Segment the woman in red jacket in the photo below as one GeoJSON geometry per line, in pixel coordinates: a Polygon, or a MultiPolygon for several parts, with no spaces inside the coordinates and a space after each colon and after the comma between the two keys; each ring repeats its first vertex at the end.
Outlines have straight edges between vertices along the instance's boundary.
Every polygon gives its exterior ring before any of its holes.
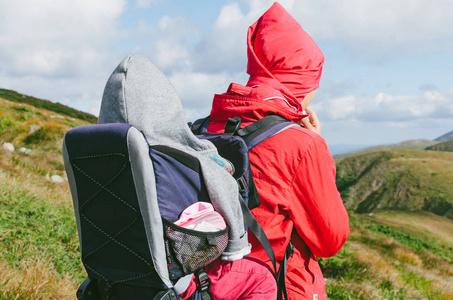
{"type": "MultiPolygon", "coordinates": [[[[324,58],[323,54],[316,44],[291,15],[280,4],[276,3],[248,29],[248,60],[247,73],[251,76],[246,86],[232,83],[226,93],[214,97],[208,132],[223,132],[226,119],[241,116],[242,125],[246,126],[268,115],[277,114],[303,126],[295,126],[273,136],[251,150],[250,155],[253,176],[261,199],[261,206],[251,210],[268,236],[278,261],[283,259],[286,248],[291,240],[295,249],[293,256],[289,258],[286,281],[289,299],[326,299],[324,279],[315,256],[328,257],[335,255],[345,242],[349,233],[348,217],[335,183],[335,164],[324,140],[320,135],[321,126],[313,110],[308,107],[319,84],[324,58]]],[[[257,258],[271,265],[268,257],[255,237],[250,232],[252,247],[251,257],[257,258]]]]}

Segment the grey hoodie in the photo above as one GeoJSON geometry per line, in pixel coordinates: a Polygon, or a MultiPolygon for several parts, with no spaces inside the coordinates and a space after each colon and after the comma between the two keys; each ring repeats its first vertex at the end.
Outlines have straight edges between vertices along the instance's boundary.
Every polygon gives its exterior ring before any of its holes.
{"type": "Polygon", "coordinates": [[[118,66],[109,78],[104,91],[99,118],[99,123],[128,123],[143,132],[150,145],[165,145],[178,149],[198,158],[208,193],[214,208],[223,216],[230,227],[229,243],[225,251],[222,255],[222,259],[229,260],[236,260],[251,252],[243,222],[243,217],[240,205],[237,184],[234,178],[214,161],[213,156],[218,154],[214,145],[206,140],[201,140],[194,136],[188,127],[182,105],[176,91],[165,75],[146,58],[139,56],[127,56],[118,66]]]}

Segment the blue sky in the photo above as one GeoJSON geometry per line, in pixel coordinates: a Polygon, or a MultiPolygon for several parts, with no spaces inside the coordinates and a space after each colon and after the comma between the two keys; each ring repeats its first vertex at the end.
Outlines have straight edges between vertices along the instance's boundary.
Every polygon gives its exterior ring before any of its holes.
{"type": "MultiPolygon", "coordinates": [[[[0,87],[61,103],[97,115],[105,82],[118,63],[128,54],[145,55],[166,74],[179,93],[189,121],[208,114],[213,93],[224,93],[230,82],[245,83],[247,79],[245,39],[247,28],[274,3],[266,0],[208,1],[160,0],[14,0],[0,0],[0,87]]],[[[326,58],[321,84],[312,106],[318,114],[324,126],[322,133],[333,153],[365,146],[388,144],[413,139],[433,139],[453,129],[453,0],[376,0],[365,1],[343,0],[285,0],[280,2],[301,24],[319,45],[326,58]]]]}

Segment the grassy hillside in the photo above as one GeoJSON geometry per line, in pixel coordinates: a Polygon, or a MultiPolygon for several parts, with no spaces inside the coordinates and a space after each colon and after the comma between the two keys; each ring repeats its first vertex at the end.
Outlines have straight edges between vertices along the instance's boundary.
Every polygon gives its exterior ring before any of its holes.
{"type": "Polygon", "coordinates": [[[44,100],[29,96],[21,94],[11,90],[4,89],[0,89],[0,97],[7,100],[18,103],[24,104],[28,104],[35,107],[44,109],[48,111],[52,111],[58,114],[73,118],[75,118],[86,121],[92,123],[96,123],[98,119],[94,116],[74,109],[59,103],[54,103],[48,100],[44,100]]]}
{"type": "MultiPolygon", "coordinates": [[[[60,183],[50,180],[55,175],[65,178],[61,149],[63,134],[72,127],[87,124],[87,121],[72,117],[25,103],[5,100],[0,93],[0,300],[27,299],[75,299],[75,291],[86,275],[80,262],[78,239],[69,188],[66,180],[60,183]],[[3,147],[4,143],[10,143],[15,147],[13,152],[3,147]],[[21,147],[32,151],[20,151],[21,147]]],[[[424,211],[391,211],[375,210],[370,214],[358,214],[350,211],[351,236],[338,255],[332,258],[319,259],[326,278],[329,299],[453,299],[453,286],[451,280],[453,276],[453,220],[424,211]]],[[[441,181],[450,179],[448,172],[436,168],[437,164],[446,166],[453,153],[428,151],[429,157],[418,158],[421,154],[388,151],[378,154],[347,159],[339,165],[339,173],[343,173],[343,184],[349,183],[349,194],[362,195],[354,189],[351,179],[356,177],[356,183],[361,182],[374,167],[391,163],[401,168],[405,166],[402,154],[416,166],[420,165],[420,170],[411,171],[415,177],[429,166],[429,175],[441,181]],[[358,177],[355,172],[363,175],[358,177]]],[[[363,182],[364,189],[376,184],[373,177],[368,177],[368,186],[363,182]]],[[[426,178],[422,176],[418,183],[423,185],[426,178]]],[[[348,201],[355,203],[349,196],[348,201]]]]}
{"type": "Polygon", "coordinates": [[[390,208],[412,210],[424,210],[453,219],[453,153],[449,152],[414,150],[389,150],[360,155],[341,161],[337,166],[337,185],[347,208],[360,213],[368,212],[382,208],[390,208]]]}
{"type": "Polygon", "coordinates": [[[329,299],[453,299],[453,221],[427,212],[380,211],[369,214],[350,214],[351,233],[345,245],[335,257],[327,259],[323,258],[319,259],[325,277],[329,299]]]}
{"type": "Polygon", "coordinates": [[[449,141],[442,142],[428,147],[427,146],[426,150],[443,151],[448,151],[453,152],[453,140],[449,140],[449,141]]]}
{"type": "Polygon", "coordinates": [[[417,139],[415,140],[410,140],[399,143],[386,145],[374,146],[361,149],[345,153],[333,155],[335,162],[337,163],[341,161],[346,158],[373,152],[385,150],[404,149],[421,150],[425,149],[430,146],[435,145],[439,142],[437,141],[428,140],[422,139],[417,139]]]}
{"type": "Polygon", "coordinates": [[[70,128],[88,123],[89,122],[40,108],[40,106],[6,100],[0,95],[0,299],[75,299],[74,292],[85,275],[79,259],[78,238],[76,230],[71,198],[65,176],[61,150],[63,134],[70,128]],[[64,179],[60,184],[50,179],[56,176],[64,179]],[[6,150],[5,143],[13,144],[14,151],[6,150]]]}

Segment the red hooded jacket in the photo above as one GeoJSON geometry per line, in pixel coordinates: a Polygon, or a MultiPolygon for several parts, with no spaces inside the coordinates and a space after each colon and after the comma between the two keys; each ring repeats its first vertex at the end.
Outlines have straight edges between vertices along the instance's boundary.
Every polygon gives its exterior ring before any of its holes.
{"type": "MultiPolygon", "coordinates": [[[[328,257],[335,255],[345,242],[349,233],[349,220],[335,183],[335,164],[323,138],[317,134],[302,127],[295,126],[277,134],[250,150],[250,158],[253,176],[261,199],[261,206],[252,210],[270,240],[278,261],[282,260],[289,241],[293,242],[295,249],[293,257],[289,259],[286,280],[289,299],[326,299],[324,280],[315,256],[328,257]]],[[[248,64],[247,71],[251,78],[246,86],[232,83],[226,93],[214,96],[209,132],[223,132],[225,123],[229,117],[241,116],[243,127],[270,114],[277,114],[297,123],[303,116],[301,102],[307,93],[318,87],[324,60],[324,56],[315,43],[295,20],[276,2],[248,31],[248,64]]],[[[249,233],[252,246],[251,256],[259,259],[271,265],[267,255],[252,233],[249,233]]]]}

